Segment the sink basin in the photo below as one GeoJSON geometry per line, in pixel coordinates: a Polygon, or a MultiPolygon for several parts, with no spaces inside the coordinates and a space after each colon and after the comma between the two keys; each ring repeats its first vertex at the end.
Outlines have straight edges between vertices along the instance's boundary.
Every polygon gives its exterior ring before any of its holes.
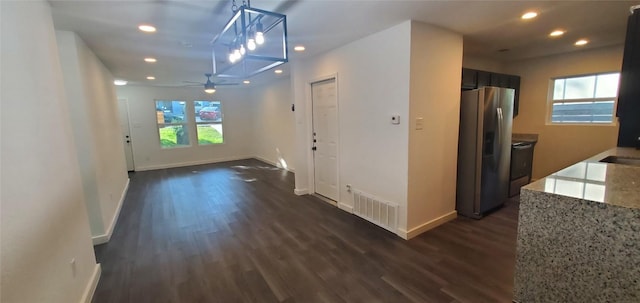
{"type": "Polygon", "coordinates": [[[599,162],[603,162],[610,163],[625,165],[638,166],[640,167],[640,158],[619,157],[617,156],[609,156],[600,160],[599,162]]]}

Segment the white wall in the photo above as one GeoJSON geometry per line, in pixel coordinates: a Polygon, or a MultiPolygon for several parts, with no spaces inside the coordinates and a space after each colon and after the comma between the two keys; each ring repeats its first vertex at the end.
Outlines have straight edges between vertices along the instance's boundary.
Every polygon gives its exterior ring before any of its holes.
{"type": "Polygon", "coordinates": [[[462,62],[462,35],[426,24],[413,21],[411,25],[411,60],[410,115],[403,127],[408,129],[409,136],[408,181],[408,206],[407,229],[403,231],[405,238],[414,236],[456,217],[455,205],[456,195],[456,179],[458,136],[460,105],[460,85],[462,62]],[[417,129],[415,121],[419,118],[423,118],[423,129],[417,129]]]}
{"type": "Polygon", "coordinates": [[[477,56],[467,55],[469,54],[463,54],[462,65],[465,69],[466,68],[502,73],[505,71],[505,63],[494,59],[477,56]]]}
{"type": "Polygon", "coordinates": [[[257,158],[280,167],[284,164],[288,170],[294,170],[294,161],[295,115],[291,110],[291,106],[293,102],[291,96],[291,83],[290,78],[276,80],[268,84],[251,88],[251,99],[253,103],[254,123],[255,139],[253,143],[254,152],[253,153],[257,158]]]}
{"type": "Polygon", "coordinates": [[[345,184],[351,184],[354,188],[400,205],[400,228],[406,228],[407,194],[408,133],[406,124],[396,125],[391,124],[391,115],[398,114],[405,120],[409,115],[409,86],[410,22],[407,21],[391,28],[374,34],[309,60],[292,63],[293,96],[295,101],[296,139],[295,143],[296,191],[300,193],[312,191],[313,187],[312,178],[313,167],[311,149],[311,113],[310,82],[337,74],[337,84],[339,117],[339,206],[348,209],[353,205],[352,198],[345,188],[345,184]]]}
{"type": "Polygon", "coordinates": [[[605,72],[620,71],[623,53],[623,46],[617,46],[592,50],[512,62],[506,66],[509,73],[521,76],[521,88],[519,114],[514,120],[513,127],[513,133],[534,133],[539,134],[539,140],[534,150],[533,175],[535,179],[543,177],[600,152],[616,146],[618,130],[618,125],[555,125],[547,124],[548,95],[551,78],[556,77],[605,72]]]}
{"type": "Polygon", "coordinates": [[[219,87],[215,94],[211,95],[204,93],[201,87],[160,87],[138,86],[122,86],[117,88],[117,97],[127,99],[129,107],[130,126],[134,157],[135,169],[139,171],[144,170],[200,164],[248,158],[253,157],[254,124],[253,107],[248,90],[242,87],[219,87]],[[156,121],[155,100],[178,100],[187,101],[202,100],[221,101],[223,112],[223,128],[224,144],[199,146],[195,143],[195,128],[189,131],[191,138],[191,146],[165,149],[161,149],[156,121]]]}
{"type": "Polygon", "coordinates": [[[103,243],[109,240],[115,224],[128,182],[119,122],[117,115],[117,103],[112,75],[95,55],[74,32],[58,31],[56,33],[60,55],[75,144],[78,156],[91,230],[95,243],[103,243]]]}
{"type": "Polygon", "coordinates": [[[61,69],[49,4],[43,1],[6,2],[1,1],[1,87],[0,91],[2,102],[1,125],[2,130],[1,141],[1,246],[1,301],[5,303],[40,302],[64,303],[81,301],[99,274],[99,268],[95,260],[84,201],[83,190],[70,121],[68,104],[66,100],[61,69]],[[69,263],[75,259],[75,270],[69,263]]]}

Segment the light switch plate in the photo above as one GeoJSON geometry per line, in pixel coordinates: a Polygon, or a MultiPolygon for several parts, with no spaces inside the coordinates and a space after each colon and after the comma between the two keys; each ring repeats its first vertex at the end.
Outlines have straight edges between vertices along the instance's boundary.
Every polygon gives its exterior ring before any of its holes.
{"type": "Polygon", "coordinates": [[[423,122],[424,124],[424,119],[422,117],[418,117],[417,119],[416,117],[416,122],[415,129],[418,130],[422,130],[424,127],[423,122]]]}

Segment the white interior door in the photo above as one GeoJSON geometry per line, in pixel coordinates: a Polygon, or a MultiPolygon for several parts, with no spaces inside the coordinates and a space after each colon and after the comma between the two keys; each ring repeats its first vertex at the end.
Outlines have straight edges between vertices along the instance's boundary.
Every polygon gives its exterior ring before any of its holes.
{"type": "Polygon", "coordinates": [[[313,147],[315,192],[320,195],[335,201],[338,201],[338,164],[337,160],[338,146],[338,113],[336,87],[336,83],[335,78],[313,83],[311,87],[312,96],[313,124],[313,147]]]}
{"type": "Polygon", "coordinates": [[[127,171],[134,171],[134,166],[132,146],[131,138],[129,120],[128,105],[126,99],[118,99],[118,103],[119,117],[122,135],[124,146],[124,152],[126,161],[127,171]]]}

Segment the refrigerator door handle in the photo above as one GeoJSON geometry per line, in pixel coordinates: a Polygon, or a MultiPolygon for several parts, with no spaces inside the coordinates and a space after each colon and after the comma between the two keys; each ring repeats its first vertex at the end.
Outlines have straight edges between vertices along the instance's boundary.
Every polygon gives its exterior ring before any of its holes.
{"type": "Polygon", "coordinates": [[[502,146],[503,121],[502,108],[499,107],[495,110],[497,111],[498,125],[498,146],[502,146]]]}
{"type": "Polygon", "coordinates": [[[495,151],[496,159],[496,164],[500,163],[502,158],[503,130],[503,115],[502,108],[498,106],[497,110],[498,126],[498,145],[496,153],[495,151]]]}

